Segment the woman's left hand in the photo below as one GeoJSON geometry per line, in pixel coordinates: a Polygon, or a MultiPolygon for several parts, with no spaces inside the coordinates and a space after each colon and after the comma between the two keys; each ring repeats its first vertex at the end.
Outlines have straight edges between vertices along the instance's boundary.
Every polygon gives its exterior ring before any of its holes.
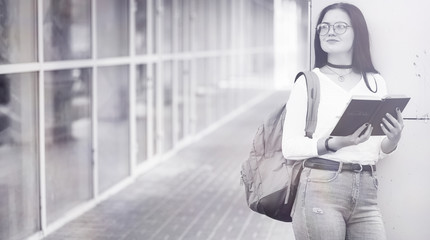
{"type": "Polygon", "coordinates": [[[402,131],[404,127],[402,115],[400,110],[398,108],[396,109],[397,115],[397,119],[392,116],[391,114],[387,113],[385,118],[382,119],[383,124],[381,124],[381,127],[383,131],[389,140],[396,144],[400,141],[402,131]]]}

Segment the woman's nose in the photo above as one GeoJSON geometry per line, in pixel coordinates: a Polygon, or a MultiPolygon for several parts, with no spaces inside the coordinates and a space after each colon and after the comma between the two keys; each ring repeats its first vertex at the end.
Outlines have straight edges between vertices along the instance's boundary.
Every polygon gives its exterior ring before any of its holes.
{"type": "Polygon", "coordinates": [[[334,28],[334,26],[329,26],[328,35],[333,35],[331,36],[335,35],[334,28]]]}

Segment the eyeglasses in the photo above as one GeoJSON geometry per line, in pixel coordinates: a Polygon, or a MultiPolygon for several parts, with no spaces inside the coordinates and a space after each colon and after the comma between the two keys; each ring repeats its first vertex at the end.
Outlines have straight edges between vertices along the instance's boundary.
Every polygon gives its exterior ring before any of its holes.
{"type": "Polygon", "coordinates": [[[316,28],[317,33],[321,36],[325,36],[330,30],[330,27],[333,26],[333,32],[339,35],[344,34],[347,30],[348,27],[352,27],[347,24],[348,23],[342,22],[337,22],[332,25],[325,23],[318,24],[316,28]]]}

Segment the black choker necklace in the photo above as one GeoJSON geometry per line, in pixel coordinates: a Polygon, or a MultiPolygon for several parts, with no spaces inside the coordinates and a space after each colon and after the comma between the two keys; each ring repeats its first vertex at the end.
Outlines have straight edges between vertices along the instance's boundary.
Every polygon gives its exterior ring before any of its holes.
{"type": "Polygon", "coordinates": [[[341,65],[333,64],[329,62],[327,62],[327,65],[333,68],[344,69],[348,69],[352,68],[352,65],[341,65]]]}

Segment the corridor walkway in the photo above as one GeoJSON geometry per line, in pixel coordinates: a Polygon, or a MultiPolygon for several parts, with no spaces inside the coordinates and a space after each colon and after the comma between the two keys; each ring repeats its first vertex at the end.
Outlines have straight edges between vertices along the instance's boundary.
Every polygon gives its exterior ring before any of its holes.
{"type": "Polygon", "coordinates": [[[173,239],[194,240],[251,239],[266,240],[294,239],[290,224],[275,221],[261,215],[254,213],[247,207],[243,188],[240,184],[240,165],[247,158],[251,145],[252,139],[259,125],[267,114],[286,100],[286,92],[277,92],[214,131],[206,135],[200,140],[186,147],[170,158],[138,177],[136,181],[115,195],[48,236],[45,240],[156,240],[166,240],[173,239]]]}

